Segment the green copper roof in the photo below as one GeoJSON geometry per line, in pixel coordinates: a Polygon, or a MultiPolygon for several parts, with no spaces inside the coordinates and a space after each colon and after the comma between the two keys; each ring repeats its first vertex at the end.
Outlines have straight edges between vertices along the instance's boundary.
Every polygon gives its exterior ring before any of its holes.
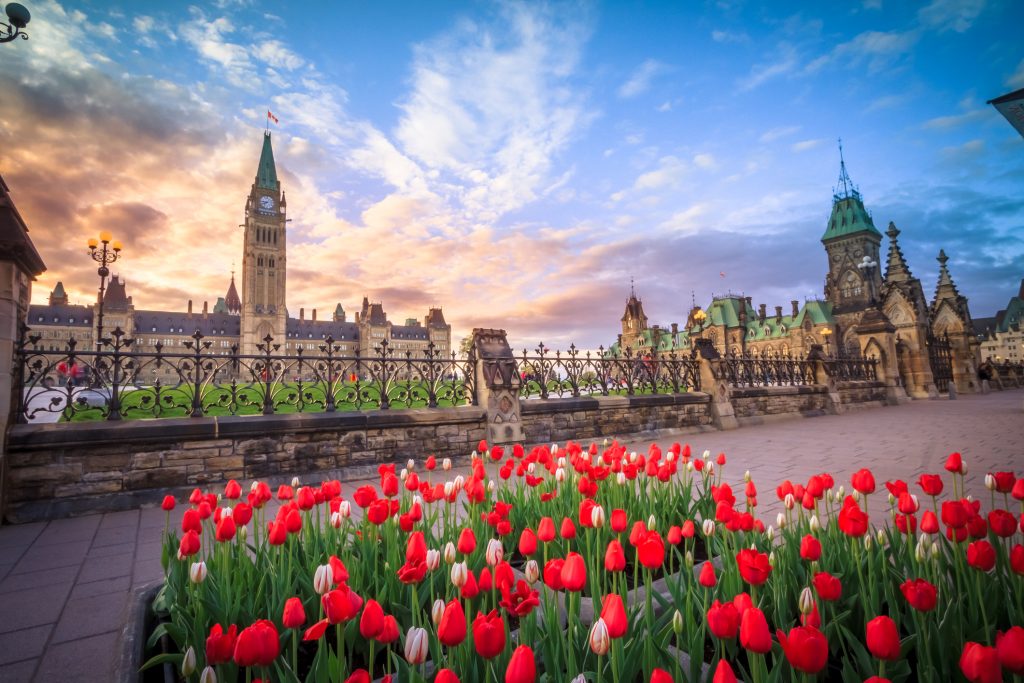
{"type": "Polygon", "coordinates": [[[264,138],[257,174],[256,183],[258,187],[266,189],[275,190],[279,190],[279,182],[277,177],[276,170],[271,142],[271,134],[266,132],[264,138]]]}
{"type": "Polygon", "coordinates": [[[58,281],[51,295],[55,298],[61,298],[66,297],[66,293],[62,281],[58,281]]]}
{"type": "Polygon", "coordinates": [[[793,321],[794,326],[798,326],[802,325],[806,317],[809,316],[813,325],[830,324],[835,322],[832,312],[832,302],[815,300],[806,302],[804,307],[793,321]]]}
{"type": "Polygon", "coordinates": [[[826,230],[821,239],[823,241],[865,232],[874,234],[881,238],[881,234],[875,227],[872,219],[866,210],[860,196],[859,192],[853,191],[843,196],[835,195],[831,215],[826,230]]]}

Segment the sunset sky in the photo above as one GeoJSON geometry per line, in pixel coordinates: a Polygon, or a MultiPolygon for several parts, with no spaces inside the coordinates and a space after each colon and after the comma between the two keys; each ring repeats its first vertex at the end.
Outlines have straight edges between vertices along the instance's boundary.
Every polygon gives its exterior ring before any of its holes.
{"type": "Polygon", "coordinates": [[[499,3],[485,2],[268,2],[245,0],[196,3],[21,0],[33,13],[28,40],[0,45],[0,169],[48,267],[33,289],[38,304],[61,279],[74,303],[94,301],[97,281],[84,241],[105,228],[126,244],[118,267],[138,308],[180,310],[225,295],[232,266],[240,270],[244,202],[255,174],[268,107],[281,121],[272,127],[277,165],[289,210],[288,308],[317,308],[325,318],[339,300],[351,314],[366,294],[399,323],[442,304],[456,340],[475,327],[505,327],[514,345],[596,346],[614,341],[632,276],[652,323],[683,322],[693,294],[700,306],[729,289],[773,306],[821,294],[827,263],[820,243],[840,165],[836,139],[842,137],[847,167],[880,231],[892,220],[902,230],[901,247],[930,297],[935,288],[940,246],[975,317],[991,316],[1015,293],[1024,274],[1024,139],[985,101],[1024,86],[1024,4],[1018,0],[970,0],[758,3],[727,0],[712,2],[499,3]]]}

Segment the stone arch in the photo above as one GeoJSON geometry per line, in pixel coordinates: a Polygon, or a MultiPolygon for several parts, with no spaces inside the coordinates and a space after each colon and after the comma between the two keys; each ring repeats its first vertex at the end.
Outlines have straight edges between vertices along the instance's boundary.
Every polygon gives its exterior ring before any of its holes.
{"type": "Polygon", "coordinates": [[[871,337],[864,346],[863,351],[863,357],[868,358],[874,357],[878,359],[879,377],[883,376],[888,365],[889,360],[888,355],[884,347],[875,337],[871,337]]]}
{"type": "Polygon", "coordinates": [[[963,332],[964,327],[963,322],[960,317],[949,305],[944,302],[933,319],[932,326],[933,335],[940,336],[944,334],[953,334],[963,332]]]}
{"type": "Polygon", "coordinates": [[[886,316],[895,327],[901,327],[915,323],[915,316],[910,306],[902,296],[894,295],[886,302],[884,310],[886,316]]]}
{"type": "Polygon", "coordinates": [[[858,335],[854,326],[850,326],[845,332],[842,337],[842,346],[841,350],[849,355],[858,356],[860,355],[860,344],[858,335]]]}

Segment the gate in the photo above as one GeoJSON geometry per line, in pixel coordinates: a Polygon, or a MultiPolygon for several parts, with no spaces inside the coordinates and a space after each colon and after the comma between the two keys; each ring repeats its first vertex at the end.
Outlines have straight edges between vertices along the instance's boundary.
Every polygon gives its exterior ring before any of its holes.
{"type": "Polygon", "coordinates": [[[940,393],[948,393],[949,385],[953,378],[952,369],[952,354],[948,335],[944,334],[941,338],[934,336],[930,331],[927,339],[929,360],[935,386],[940,393]]]}

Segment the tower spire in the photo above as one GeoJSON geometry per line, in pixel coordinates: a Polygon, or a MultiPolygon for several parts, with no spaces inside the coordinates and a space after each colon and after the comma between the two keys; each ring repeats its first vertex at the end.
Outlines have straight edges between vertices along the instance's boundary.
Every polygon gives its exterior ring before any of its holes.
{"type": "Polygon", "coordinates": [[[630,280],[631,298],[635,298],[634,278],[631,276],[630,280]]]}
{"type": "Polygon", "coordinates": [[[271,140],[271,134],[268,129],[264,135],[263,144],[256,177],[256,183],[257,187],[276,191],[280,189],[280,184],[277,176],[271,140]]]}
{"type": "Polygon", "coordinates": [[[859,193],[853,184],[846,169],[841,138],[838,138],[838,144],[840,159],[840,175],[834,193],[835,199],[844,199],[849,198],[852,193],[855,197],[859,193]]]}
{"type": "Polygon", "coordinates": [[[899,246],[897,238],[900,232],[893,222],[890,222],[886,233],[890,240],[885,276],[885,282],[903,282],[912,279],[912,274],[899,246]]]}

